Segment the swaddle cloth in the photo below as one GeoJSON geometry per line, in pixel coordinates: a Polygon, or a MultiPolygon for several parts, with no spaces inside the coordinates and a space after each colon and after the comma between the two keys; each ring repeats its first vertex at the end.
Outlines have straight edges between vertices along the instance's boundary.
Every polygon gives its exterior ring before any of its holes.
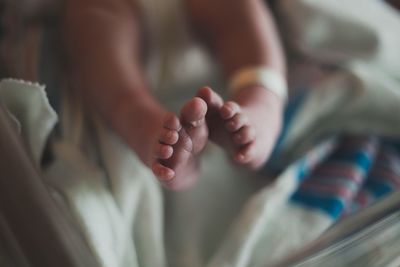
{"type": "MultiPolygon", "coordinates": [[[[59,118],[49,104],[46,95],[44,86],[24,81],[8,79],[0,82],[0,100],[18,129],[36,166],[41,169],[42,178],[46,183],[51,194],[62,210],[68,212],[66,218],[84,238],[85,243],[80,245],[88,247],[97,260],[99,266],[166,266],[164,252],[164,247],[162,226],[163,214],[160,189],[149,170],[145,168],[131,151],[127,148],[105,127],[100,123],[96,124],[96,130],[92,131],[93,135],[77,134],[82,138],[76,143],[70,141],[75,139],[62,134],[62,139],[56,135],[49,139],[59,118]],[[41,164],[46,145],[53,155],[44,168],[41,164]]],[[[71,128],[86,129],[70,123],[71,128]]],[[[69,120],[76,123],[80,120],[69,120]]],[[[75,131],[66,131],[70,133],[75,131]]]]}
{"type": "MultiPolygon", "coordinates": [[[[269,183],[271,177],[263,173],[254,173],[233,165],[219,148],[210,145],[201,157],[202,174],[198,184],[188,192],[162,192],[152,174],[125,145],[96,118],[91,118],[91,130],[77,125],[72,102],[61,118],[71,116],[62,137],[50,143],[54,161],[43,171],[43,177],[54,193],[55,200],[66,207],[76,220],[72,222],[85,238],[86,244],[97,258],[100,266],[109,267],[132,266],[147,267],[151,266],[194,267],[200,266],[237,267],[264,266],[279,259],[317,237],[341,218],[398,188],[399,166],[398,138],[400,138],[398,108],[400,104],[398,55],[394,48],[400,47],[398,34],[392,34],[399,27],[398,18],[383,1],[322,1],[300,0],[296,1],[282,1],[281,12],[290,32],[295,32],[298,39],[297,50],[323,64],[335,65],[335,69],[325,80],[314,84],[311,93],[304,93],[293,109],[289,103],[286,129],[273,156],[281,165],[281,172],[269,183]],[[351,11],[355,4],[361,4],[369,16],[365,19],[351,11]],[[363,34],[362,42],[339,25],[351,25],[352,33],[363,34]],[[82,133],[71,139],[72,129],[81,129],[82,133]],[[394,140],[381,139],[382,134],[394,140]]],[[[156,89],[166,86],[167,90],[155,90],[156,96],[176,110],[210,77],[218,76],[211,68],[192,79],[193,75],[185,75],[187,63],[209,61],[207,54],[198,53],[196,41],[186,30],[177,32],[178,36],[170,44],[163,28],[182,29],[182,7],[180,1],[140,1],[151,32],[152,47],[156,52],[147,64],[150,79],[156,89]],[[160,14],[151,8],[160,7],[160,14]],[[180,46],[181,40],[186,46],[180,46]]],[[[4,83],[0,87],[1,101],[10,103],[10,111],[17,120],[36,162],[40,162],[42,151],[57,118],[47,103],[42,87],[14,81],[12,86],[33,90],[16,97],[22,91],[5,89],[4,83]],[[25,117],[17,115],[27,107],[29,111],[25,117]],[[11,103],[23,98],[13,109],[11,103]]]]}
{"type": "MultiPolygon", "coordinates": [[[[288,167],[268,186],[260,187],[246,179],[257,178],[252,174],[242,169],[236,169],[211,147],[203,161],[205,172],[199,185],[185,193],[175,193],[167,198],[167,225],[164,233],[162,225],[164,215],[162,208],[159,188],[149,171],[143,167],[136,157],[99,123],[93,137],[99,146],[91,146],[88,139],[86,148],[99,149],[96,161],[75,145],[60,141],[52,143],[54,157],[50,166],[43,170],[43,178],[47,183],[55,201],[67,208],[74,219],[70,223],[74,224],[97,259],[100,266],[166,266],[164,248],[169,251],[169,266],[266,266],[317,237],[339,219],[398,189],[400,185],[400,143],[393,140],[384,140],[371,136],[345,136],[326,139],[288,167]],[[166,232],[168,239],[164,242],[163,237],[166,232]]],[[[56,118],[47,103],[43,87],[19,81],[1,82],[0,90],[1,100],[18,123],[22,133],[30,125],[48,125],[43,128],[32,127],[33,136],[49,136],[50,132],[42,129],[53,129],[56,118]],[[17,90],[26,90],[18,105],[14,104],[17,95],[22,95],[17,90]],[[42,116],[24,116],[22,114],[39,114],[38,109],[42,111],[42,116]],[[30,97],[39,93],[39,98],[30,97]]],[[[37,138],[33,144],[41,144],[38,151],[43,151],[47,138],[37,138]]],[[[40,158],[36,158],[34,162],[40,162],[40,158]]]]}
{"type": "Polygon", "coordinates": [[[400,42],[398,31],[400,27],[400,17],[397,12],[384,1],[374,0],[336,1],[332,0],[322,1],[314,0],[286,1],[279,1],[279,17],[283,25],[283,35],[294,52],[305,58],[304,62],[311,60],[315,63],[320,65],[320,71],[326,73],[324,79],[316,79],[306,86],[310,91],[302,101],[301,106],[291,120],[290,132],[286,134],[285,143],[281,148],[288,151],[294,158],[299,155],[316,140],[329,133],[336,133],[344,131],[355,133],[371,133],[387,136],[398,136],[400,131],[398,117],[393,115],[397,110],[400,97],[400,53],[398,49],[400,42]],[[359,12],[361,7],[364,12],[359,12]],[[328,65],[330,70],[325,70],[328,65]]]}
{"type": "Polygon", "coordinates": [[[51,108],[47,99],[44,86],[34,83],[11,79],[5,79],[0,82],[0,100],[5,106],[9,113],[28,145],[28,149],[32,156],[35,163],[39,166],[46,143],[58,119],[57,115],[51,108]]]}

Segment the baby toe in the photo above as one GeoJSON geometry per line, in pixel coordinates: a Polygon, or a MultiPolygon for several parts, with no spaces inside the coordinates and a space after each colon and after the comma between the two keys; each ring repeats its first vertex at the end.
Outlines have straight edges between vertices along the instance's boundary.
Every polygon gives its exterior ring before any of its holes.
{"type": "Polygon", "coordinates": [[[163,181],[169,181],[174,178],[175,174],[175,172],[171,169],[167,167],[166,167],[158,162],[155,162],[152,167],[153,174],[160,180],[163,181]]]}
{"type": "Polygon", "coordinates": [[[240,164],[246,164],[250,162],[253,158],[256,152],[256,150],[255,143],[253,142],[246,145],[239,150],[235,157],[236,162],[237,162],[240,164]]]}
{"type": "Polygon", "coordinates": [[[155,145],[154,152],[154,156],[159,159],[167,159],[171,157],[173,153],[173,149],[172,146],[159,143],[155,145]]]}
{"type": "Polygon", "coordinates": [[[179,135],[177,131],[168,129],[163,129],[165,130],[161,133],[159,141],[162,143],[169,145],[173,145],[177,143],[179,138],[179,135]]]}
{"type": "Polygon", "coordinates": [[[199,97],[195,97],[192,99],[182,108],[181,113],[181,117],[183,124],[186,124],[195,127],[197,127],[204,123],[206,112],[207,114],[207,104],[204,100],[199,97]]]}
{"type": "Polygon", "coordinates": [[[224,103],[222,97],[220,96],[214,91],[210,88],[206,86],[198,90],[197,96],[203,99],[207,104],[208,108],[212,109],[213,110],[218,110],[222,107],[224,103]]]}
{"type": "Polygon", "coordinates": [[[181,124],[179,119],[175,114],[171,113],[167,114],[164,120],[163,128],[164,127],[166,129],[178,131],[181,129],[181,124]]]}
{"type": "Polygon", "coordinates": [[[231,101],[227,101],[221,108],[220,111],[220,115],[222,118],[223,119],[229,119],[231,118],[241,110],[240,106],[235,102],[231,101]]]}
{"type": "Polygon", "coordinates": [[[241,128],[246,125],[248,121],[248,117],[245,115],[241,113],[238,113],[235,115],[225,123],[225,128],[230,132],[235,132],[239,130],[241,128]]]}
{"type": "Polygon", "coordinates": [[[244,145],[251,142],[255,139],[255,131],[254,127],[246,126],[238,130],[233,136],[233,141],[238,145],[244,145]]]}

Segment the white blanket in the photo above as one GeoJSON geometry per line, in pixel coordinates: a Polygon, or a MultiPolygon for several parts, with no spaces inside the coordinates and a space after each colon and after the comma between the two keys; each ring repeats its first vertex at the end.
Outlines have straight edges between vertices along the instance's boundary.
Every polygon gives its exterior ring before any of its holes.
{"type": "MultiPolygon", "coordinates": [[[[301,161],[296,161],[268,186],[255,183],[256,179],[266,180],[271,177],[261,177],[232,166],[219,149],[213,146],[207,147],[202,160],[203,176],[195,187],[187,192],[163,194],[150,171],[142,165],[134,154],[96,118],[92,118],[90,131],[81,116],[74,116],[74,104],[68,104],[62,115],[62,138],[52,140],[51,144],[54,160],[50,166],[43,170],[43,178],[56,193],[55,200],[67,206],[76,219],[75,224],[85,237],[100,266],[109,267],[131,266],[146,267],[247,266],[262,266],[277,260],[296,248],[317,237],[334,222],[330,217],[321,212],[290,204],[287,200],[298,184],[294,178],[301,169],[301,161]],[[82,129],[77,132],[70,129],[82,129]]],[[[400,137],[400,118],[397,114],[400,106],[400,57],[397,49],[400,45],[400,23],[398,15],[381,1],[310,0],[288,1],[282,1],[282,19],[286,21],[288,34],[296,37],[292,45],[306,56],[324,64],[334,65],[336,69],[324,80],[313,85],[316,89],[306,99],[294,119],[283,146],[290,158],[300,158],[312,145],[315,141],[328,134],[341,131],[368,132],[400,137]]],[[[24,136],[38,165],[46,142],[56,120],[56,116],[47,102],[43,87],[18,81],[4,81],[0,87],[0,98],[19,122],[24,136]]],[[[314,149],[310,158],[316,161],[323,159],[333,144],[329,141],[314,149]]],[[[188,52],[188,58],[198,58],[199,50],[188,50],[198,54],[192,55],[188,52]]],[[[174,108],[182,103],[173,103],[174,108]]],[[[177,88],[182,88],[183,80],[177,88]]],[[[152,64],[159,64],[156,59],[152,64]]]]}

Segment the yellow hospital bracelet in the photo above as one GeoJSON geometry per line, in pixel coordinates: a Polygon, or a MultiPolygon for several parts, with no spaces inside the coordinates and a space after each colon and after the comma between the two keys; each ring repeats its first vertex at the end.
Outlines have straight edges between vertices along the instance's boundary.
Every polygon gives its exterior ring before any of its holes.
{"type": "Polygon", "coordinates": [[[287,97],[287,82],[284,76],[279,72],[268,67],[258,67],[248,67],[240,69],[229,79],[228,83],[228,87],[231,94],[232,95],[236,94],[240,90],[250,86],[258,85],[263,87],[270,91],[276,95],[284,101],[286,101],[287,97]]]}

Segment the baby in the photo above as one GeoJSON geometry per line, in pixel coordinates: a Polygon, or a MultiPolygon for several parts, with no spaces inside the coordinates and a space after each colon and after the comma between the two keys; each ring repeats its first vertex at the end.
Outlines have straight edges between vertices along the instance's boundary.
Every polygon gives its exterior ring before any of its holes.
{"type": "Polygon", "coordinates": [[[147,53],[147,37],[140,8],[134,0],[67,0],[64,24],[66,49],[71,65],[71,78],[73,87],[84,91],[86,98],[103,118],[122,138],[165,186],[172,189],[181,189],[190,187],[199,175],[197,158],[209,139],[223,147],[236,163],[255,170],[262,166],[268,158],[280,131],[284,98],[272,87],[272,83],[264,82],[256,74],[267,70],[284,79],[286,72],[285,60],[273,18],[265,2],[261,0],[183,0],[184,9],[194,32],[201,38],[217,59],[227,80],[231,81],[235,90],[231,92],[231,99],[226,101],[209,87],[201,88],[196,95],[183,106],[179,115],[168,112],[152,95],[144,73],[144,64],[147,53]],[[256,77],[249,80],[248,75],[256,77]]]}

